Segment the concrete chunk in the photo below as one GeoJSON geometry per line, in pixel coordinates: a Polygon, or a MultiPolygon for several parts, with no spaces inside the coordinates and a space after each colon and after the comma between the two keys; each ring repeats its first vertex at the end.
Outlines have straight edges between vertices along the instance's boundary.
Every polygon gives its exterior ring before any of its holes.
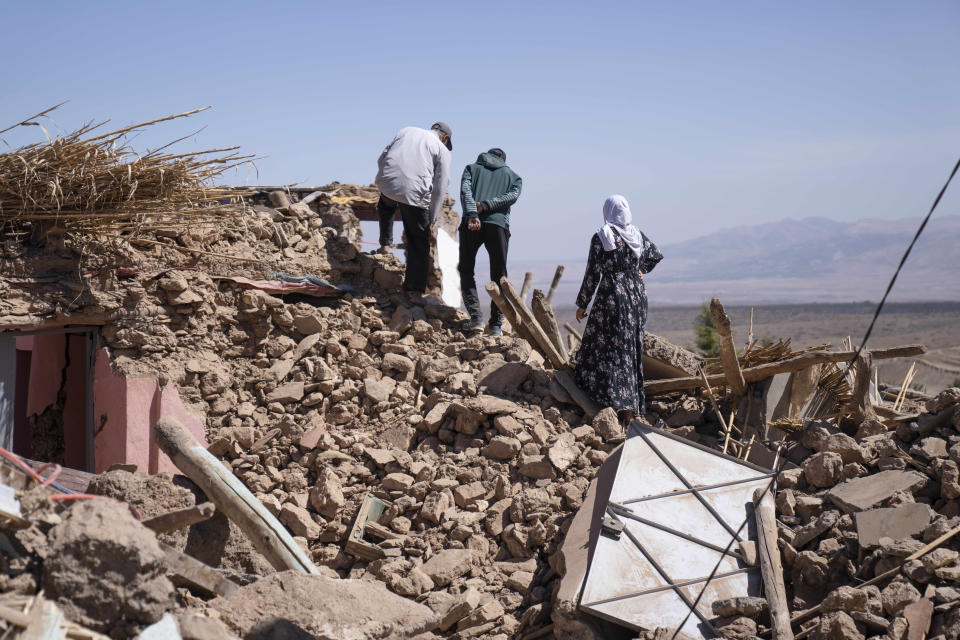
{"type": "Polygon", "coordinates": [[[928,479],[922,474],[912,471],[903,471],[889,470],[868,476],[851,479],[836,486],[827,493],[827,497],[837,506],[847,513],[854,513],[870,509],[893,497],[897,492],[904,491],[912,493],[924,486],[928,479]]]}
{"type": "Polygon", "coordinates": [[[651,379],[658,379],[684,377],[697,375],[699,367],[703,365],[703,359],[692,352],[671,343],[665,339],[649,332],[644,332],[643,363],[644,375],[651,379]]]}
{"type": "Polygon", "coordinates": [[[874,509],[860,512],[855,515],[858,539],[861,547],[870,548],[878,546],[880,538],[885,537],[896,540],[911,537],[919,534],[929,525],[932,514],[929,506],[921,503],[916,503],[894,508],[886,508],[874,509]]]}

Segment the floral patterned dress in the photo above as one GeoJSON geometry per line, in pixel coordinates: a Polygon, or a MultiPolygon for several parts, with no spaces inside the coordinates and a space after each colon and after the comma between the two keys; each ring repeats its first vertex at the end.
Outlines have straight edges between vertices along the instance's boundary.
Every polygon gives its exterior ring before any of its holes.
{"type": "Polygon", "coordinates": [[[643,254],[639,257],[630,249],[618,234],[614,232],[616,247],[610,251],[604,251],[599,236],[595,233],[591,242],[587,267],[576,303],[579,308],[586,308],[596,288],[596,294],[578,354],[575,375],[576,382],[601,408],[612,407],[617,410],[631,410],[639,414],[645,412],[642,363],[643,341],[648,305],[644,284],[639,274],[651,271],[662,258],[662,254],[647,237],[643,234],[643,254]]]}

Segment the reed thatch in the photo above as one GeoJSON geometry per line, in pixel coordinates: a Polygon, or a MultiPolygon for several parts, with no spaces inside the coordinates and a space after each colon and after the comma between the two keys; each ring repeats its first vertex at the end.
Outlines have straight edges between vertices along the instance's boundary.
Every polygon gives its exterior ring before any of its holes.
{"type": "Polygon", "coordinates": [[[239,211],[235,204],[243,193],[235,188],[214,186],[215,179],[229,169],[251,161],[252,157],[238,154],[235,147],[174,154],[164,152],[185,137],[140,155],[128,145],[126,136],[145,127],[202,112],[210,107],[160,118],[97,135],[90,135],[107,123],[91,123],[74,132],[52,138],[37,120],[58,107],[53,107],[3,130],[0,134],[20,126],[39,126],[47,141],[28,145],[0,155],[0,233],[27,234],[38,225],[78,233],[134,233],[142,231],[173,230],[200,224],[219,224],[239,211]]]}

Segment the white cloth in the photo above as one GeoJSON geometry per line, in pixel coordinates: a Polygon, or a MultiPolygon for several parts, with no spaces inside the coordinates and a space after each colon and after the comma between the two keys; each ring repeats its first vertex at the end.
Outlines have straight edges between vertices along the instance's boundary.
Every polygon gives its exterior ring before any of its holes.
{"type": "Polygon", "coordinates": [[[402,128],[379,157],[375,183],[383,195],[395,201],[428,210],[430,223],[434,222],[444,201],[449,183],[451,159],[450,153],[435,132],[415,127],[402,128]]]}
{"type": "Polygon", "coordinates": [[[632,216],[627,200],[622,195],[614,195],[607,198],[603,205],[603,215],[605,223],[599,230],[598,234],[605,251],[612,251],[615,247],[615,240],[614,231],[619,234],[630,248],[638,257],[642,257],[644,249],[644,243],[642,234],[636,227],[631,224],[632,216]]]}

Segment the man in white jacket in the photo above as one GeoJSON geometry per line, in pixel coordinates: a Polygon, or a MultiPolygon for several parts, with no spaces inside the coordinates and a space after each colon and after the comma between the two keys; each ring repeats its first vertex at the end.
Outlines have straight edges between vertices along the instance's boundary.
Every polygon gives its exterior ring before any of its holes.
{"type": "Polygon", "coordinates": [[[435,221],[446,196],[450,173],[452,142],[452,130],[446,123],[436,122],[429,131],[414,126],[401,129],[379,157],[377,174],[375,182],[381,194],[378,204],[381,252],[386,252],[393,243],[393,223],[398,207],[401,214],[406,241],[407,263],[403,288],[414,296],[422,296],[426,288],[429,263],[431,226],[435,221]]]}

